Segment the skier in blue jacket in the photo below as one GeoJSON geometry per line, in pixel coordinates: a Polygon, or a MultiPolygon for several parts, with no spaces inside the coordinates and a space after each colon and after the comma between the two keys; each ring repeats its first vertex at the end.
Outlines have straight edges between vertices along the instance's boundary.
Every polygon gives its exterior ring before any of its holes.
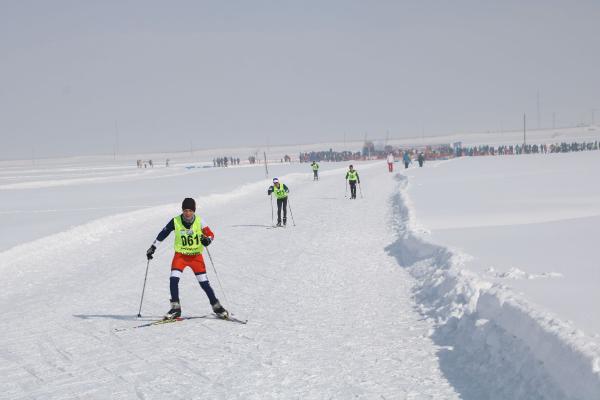
{"type": "Polygon", "coordinates": [[[403,160],[405,167],[405,169],[407,169],[409,165],[412,161],[410,155],[408,151],[405,151],[403,155],[403,160]]]}

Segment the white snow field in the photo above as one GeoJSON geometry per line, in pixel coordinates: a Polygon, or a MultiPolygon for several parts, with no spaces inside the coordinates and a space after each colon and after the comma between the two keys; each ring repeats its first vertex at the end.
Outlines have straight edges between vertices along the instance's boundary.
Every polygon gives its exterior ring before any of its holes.
{"type": "Polygon", "coordinates": [[[561,319],[572,321],[589,335],[600,337],[600,316],[591,305],[600,304],[600,262],[596,241],[600,236],[600,187],[597,183],[600,172],[600,150],[563,154],[465,158],[439,164],[432,163],[428,168],[411,168],[406,171],[409,183],[408,194],[412,203],[416,223],[428,232],[427,240],[451,247],[457,254],[464,253],[464,265],[489,281],[509,286],[545,308],[554,311],[561,319]]]}
{"type": "MultiPolygon", "coordinates": [[[[597,287],[593,241],[597,236],[598,189],[593,185],[600,152],[540,156],[486,157],[434,162],[389,174],[385,162],[355,163],[362,179],[362,193],[356,201],[345,198],[344,175],[348,163],[321,163],[321,180],[313,183],[308,164],[276,165],[269,170],[291,188],[288,228],[271,229],[271,206],[263,167],[189,168],[184,163],[151,171],[100,160],[92,168],[58,163],[39,168],[16,163],[0,173],[0,270],[2,274],[0,356],[0,398],[15,399],[352,399],[600,399],[600,353],[598,344],[597,287]],[[168,309],[172,236],[162,243],[150,264],[141,318],[137,316],[146,266],[145,251],[168,220],[180,212],[181,199],[195,196],[200,214],[217,235],[209,249],[219,278],[205,255],[210,281],[224,305],[238,317],[249,321],[244,325],[207,318],[121,331],[161,317],[168,309]]],[[[210,315],[209,303],[190,270],[186,270],[179,285],[184,317],[210,315]]]]}
{"type": "MultiPolygon", "coordinates": [[[[268,183],[261,168],[192,170],[181,178],[179,188],[166,187],[162,193],[152,180],[134,180],[136,191],[109,181],[71,185],[69,207],[101,206],[89,198],[99,194],[115,207],[157,204],[170,191],[174,197],[167,203],[81,222],[79,209],[72,218],[66,209],[60,213],[75,223],[71,229],[59,224],[57,233],[14,246],[0,253],[3,289],[0,295],[3,313],[0,344],[0,397],[13,399],[126,398],[154,399],[175,398],[267,399],[380,398],[460,398],[441,369],[437,354],[442,350],[429,336],[434,325],[417,312],[411,296],[414,281],[384,248],[396,240],[389,222],[391,210],[388,204],[397,187],[377,164],[358,167],[365,180],[364,199],[353,201],[344,198],[345,165],[323,165],[322,180],[314,183],[307,165],[282,166],[281,180],[291,187],[290,204],[294,219],[286,229],[271,229],[271,207],[266,191],[268,183]],[[180,201],[186,195],[196,196],[199,214],[207,220],[217,237],[210,249],[223,288],[207,261],[210,280],[223,304],[239,317],[249,319],[247,326],[206,318],[120,332],[113,329],[140,325],[137,314],[146,264],[145,251],[161,228],[180,211],[180,201]],[[253,180],[241,170],[254,171],[253,180]],[[221,193],[210,193],[210,187],[218,188],[221,193]]],[[[168,281],[173,242],[162,243],[149,270],[141,321],[159,318],[168,308],[168,281]]],[[[184,273],[180,287],[184,316],[205,315],[211,311],[207,300],[190,270],[184,273]]],[[[10,190],[23,201],[22,211],[30,210],[31,199],[42,208],[57,208],[43,204],[48,188],[10,190]]],[[[16,224],[22,217],[31,228],[36,222],[27,211],[14,218],[16,224]]]]}
{"type": "MultiPolygon", "coordinates": [[[[509,369],[516,375],[528,376],[528,371],[544,370],[562,394],[540,392],[542,398],[600,399],[600,315],[596,312],[600,299],[600,265],[597,253],[597,239],[600,235],[600,190],[597,184],[600,167],[600,151],[563,154],[481,157],[470,157],[429,163],[426,168],[408,168],[399,179],[402,187],[399,202],[408,226],[402,224],[398,231],[406,238],[400,241],[399,259],[423,285],[417,291],[425,312],[439,320],[438,332],[453,332],[450,336],[442,334],[438,344],[452,343],[455,351],[447,355],[455,362],[468,354],[475,357],[482,355],[487,360],[483,368],[470,360],[462,372],[475,380],[492,382],[500,371],[509,369]]],[[[531,398],[518,392],[501,398],[531,398]]]]}

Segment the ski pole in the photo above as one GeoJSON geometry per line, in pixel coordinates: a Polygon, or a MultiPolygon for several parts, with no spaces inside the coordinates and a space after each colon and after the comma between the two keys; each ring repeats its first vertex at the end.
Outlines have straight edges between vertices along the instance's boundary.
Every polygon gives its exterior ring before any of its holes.
{"type": "Polygon", "coordinates": [[[345,186],[345,198],[347,198],[348,185],[348,181],[346,179],[345,183],[346,181],[345,186]]]}
{"type": "Polygon", "coordinates": [[[218,275],[211,255],[207,247],[205,247],[207,253],[213,270],[214,272],[220,287],[222,293],[225,298],[226,302],[229,303],[229,301],[224,290],[218,275]]]}
{"type": "Polygon", "coordinates": [[[146,269],[143,287],[140,303],[138,314],[138,315],[136,316],[141,317],[141,312],[144,295],[147,278],[150,260],[148,260],[146,269]]]}
{"type": "Polygon", "coordinates": [[[289,200],[289,198],[288,196],[287,205],[289,209],[291,218],[292,218],[293,226],[296,226],[295,221],[293,215],[292,209],[291,208],[291,204],[289,200]]]}
{"type": "Polygon", "coordinates": [[[274,225],[274,217],[273,202],[272,195],[270,195],[271,212],[272,220],[272,225],[274,225]]]}
{"type": "Polygon", "coordinates": [[[359,190],[361,197],[362,198],[363,198],[362,189],[360,183],[358,183],[359,190]]]}

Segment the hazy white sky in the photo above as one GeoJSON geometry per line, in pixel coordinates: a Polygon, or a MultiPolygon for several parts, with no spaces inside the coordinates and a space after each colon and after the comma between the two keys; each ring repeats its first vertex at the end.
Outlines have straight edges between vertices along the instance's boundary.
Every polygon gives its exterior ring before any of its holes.
{"type": "Polygon", "coordinates": [[[172,150],[240,145],[283,144],[363,138],[366,132],[370,138],[400,137],[521,128],[523,111],[527,113],[530,127],[537,127],[537,94],[539,90],[541,127],[552,127],[554,113],[557,126],[591,122],[593,108],[597,123],[600,119],[600,1],[178,1],[124,1],[0,0],[0,159],[55,155],[112,153],[119,130],[119,152],[172,150]]]}

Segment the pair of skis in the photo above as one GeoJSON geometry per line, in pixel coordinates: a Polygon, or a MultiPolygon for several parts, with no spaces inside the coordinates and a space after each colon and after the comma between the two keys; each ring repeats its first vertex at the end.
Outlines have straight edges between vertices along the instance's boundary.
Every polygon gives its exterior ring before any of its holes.
{"type": "Polygon", "coordinates": [[[165,319],[153,321],[143,324],[131,327],[119,328],[114,329],[115,332],[121,332],[136,329],[154,326],[179,322],[195,319],[214,319],[232,322],[242,324],[247,324],[248,321],[239,319],[232,316],[225,318],[218,317],[217,315],[212,314],[210,315],[197,316],[183,317],[179,317],[171,319],[165,319]]]}
{"type": "Polygon", "coordinates": [[[274,226],[269,226],[265,228],[267,229],[283,228],[286,228],[286,225],[272,225],[274,226]]]}

